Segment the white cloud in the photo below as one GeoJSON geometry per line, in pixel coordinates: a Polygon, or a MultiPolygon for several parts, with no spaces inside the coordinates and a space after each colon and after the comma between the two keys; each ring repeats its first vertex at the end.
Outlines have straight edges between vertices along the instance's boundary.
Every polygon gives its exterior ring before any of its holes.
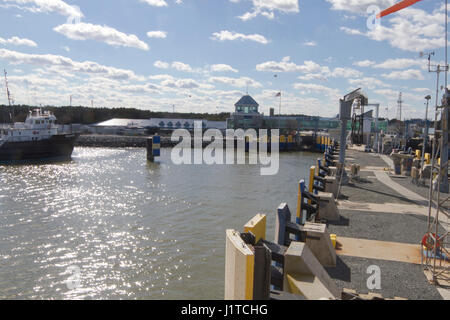
{"type": "Polygon", "coordinates": [[[193,72],[193,70],[190,65],[180,62],[176,61],[171,64],[171,66],[172,68],[178,70],[178,71],[189,72],[193,72]]]}
{"type": "Polygon", "coordinates": [[[146,3],[151,6],[160,7],[164,7],[168,6],[167,2],[164,0],[140,0],[141,2],[146,3]]]}
{"type": "Polygon", "coordinates": [[[72,6],[61,0],[3,0],[3,2],[12,3],[17,4],[19,9],[27,10],[34,12],[46,12],[44,13],[54,12],[64,16],[70,17],[75,19],[79,19],[83,17],[83,14],[80,9],[76,6],[72,6]]]}
{"type": "Polygon", "coordinates": [[[103,42],[113,46],[118,46],[131,47],[143,50],[149,50],[149,46],[144,42],[139,39],[135,34],[126,34],[115,29],[107,26],[96,25],[88,23],[77,23],[75,24],[65,24],[55,27],[54,31],[60,33],[73,40],[86,40],[88,39],[103,42]]]}
{"type": "Polygon", "coordinates": [[[377,64],[373,61],[369,60],[364,60],[362,61],[358,61],[353,63],[353,65],[361,67],[369,67],[375,65],[373,64],[377,64]]]}
{"type": "Polygon", "coordinates": [[[212,37],[210,38],[213,40],[221,41],[225,41],[242,40],[242,41],[247,40],[254,41],[263,44],[268,44],[269,42],[264,36],[257,34],[253,34],[247,35],[239,33],[227,31],[228,30],[221,30],[223,31],[213,33],[212,37]]]}
{"type": "Polygon", "coordinates": [[[192,79],[180,79],[176,80],[170,79],[168,79],[161,82],[161,85],[166,87],[175,88],[188,89],[192,89],[199,88],[201,85],[196,81],[192,79]]]}
{"type": "Polygon", "coordinates": [[[417,66],[426,67],[427,65],[427,61],[425,60],[418,60],[402,58],[397,58],[399,59],[389,59],[379,64],[374,65],[375,68],[390,69],[403,69],[408,68],[413,66],[417,66]]]}
{"type": "Polygon", "coordinates": [[[388,7],[394,4],[395,0],[325,0],[333,5],[331,9],[336,10],[348,11],[354,13],[362,14],[366,13],[368,6],[375,5],[383,9],[388,7]]]}
{"type": "Polygon", "coordinates": [[[310,83],[296,83],[293,85],[294,89],[299,90],[302,94],[311,93],[322,93],[332,98],[340,96],[339,91],[336,89],[328,87],[323,85],[310,83]]]}
{"type": "Polygon", "coordinates": [[[365,35],[364,33],[356,29],[354,29],[346,27],[341,27],[340,30],[341,30],[347,33],[347,34],[354,35],[365,35]]]}
{"type": "Polygon", "coordinates": [[[225,64],[215,64],[211,66],[211,72],[232,72],[237,73],[238,71],[239,70],[235,69],[229,65],[225,64]]]}
{"type": "MultiPolygon", "coordinates": [[[[298,0],[252,0],[253,7],[251,12],[247,12],[239,17],[242,21],[247,21],[261,15],[269,19],[273,19],[275,16],[274,12],[277,11],[284,13],[299,13],[299,5],[298,0]]],[[[239,2],[239,0],[229,0],[235,3],[239,2]]]]}
{"type": "Polygon", "coordinates": [[[308,46],[317,46],[317,43],[314,41],[307,41],[303,43],[303,45],[308,46]]]}
{"type": "Polygon", "coordinates": [[[28,54],[4,49],[0,49],[0,58],[8,61],[13,64],[28,64],[49,67],[57,67],[62,70],[75,73],[81,73],[95,75],[107,78],[119,80],[124,80],[137,79],[138,77],[130,70],[120,69],[113,67],[104,66],[92,61],[77,62],[67,57],[49,54],[28,54]]]}
{"type": "Polygon", "coordinates": [[[419,80],[423,80],[424,78],[421,71],[420,70],[412,69],[407,69],[409,70],[395,71],[394,71],[388,74],[382,74],[382,77],[389,79],[400,80],[408,80],[412,79],[419,80]]]}
{"type": "Polygon", "coordinates": [[[37,45],[33,40],[19,38],[15,36],[8,39],[4,39],[0,37],[0,44],[10,44],[18,46],[21,45],[25,46],[36,47],[37,45]]]}
{"type": "Polygon", "coordinates": [[[262,87],[261,83],[258,82],[248,77],[235,78],[227,77],[211,77],[208,81],[215,83],[221,83],[229,85],[235,87],[244,88],[248,86],[256,88],[261,87],[262,87]]]}
{"type": "Polygon", "coordinates": [[[163,31],[150,31],[146,33],[149,38],[159,38],[163,39],[167,37],[167,32],[163,31]]]}
{"type": "Polygon", "coordinates": [[[272,72],[299,72],[310,73],[322,70],[321,69],[321,66],[316,63],[312,61],[304,61],[304,65],[298,65],[295,63],[290,61],[290,57],[284,57],[281,62],[272,61],[268,61],[257,65],[256,68],[257,71],[272,72]]]}
{"type": "MultiPolygon", "coordinates": [[[[341,30],[349,34],[363,36],[376,41],[387,41],[392,47],[414,52],[422,51],[439,48],[441,48],[446,44],[442,35],[444,32],[444,21],[445,19],[444,6],[439,7],[441,8],[434,10],[431,14],[423,10],[411,7],[402,10],[398,12],[390,18],[389,17],[383,18],[382,23],[374,29],[364,32],[359,30],[341,26],[341,30]]],[[[357,11],[361,9],[360,5],[371,1],[342,1],[326,0],[335,3],[333,7],[337,10],[357,11]]]]}
{"type": "Polygon", "coordinates": [[[169,68],[169,64],[166,62],[164,62],[159,60],[155,62],[154,65],[154,66],[158,68],[165,69],[169,68]]]}
{"type": "Polygon", "coordinates": [[[372,77],[362,77],[364,78],[354,79],[349,79],[348,82],[352,85],[356,87],[367,88],[372,90],[376,88],[383,87],[390,87],[390,85],[376,78],[372,77]]]}

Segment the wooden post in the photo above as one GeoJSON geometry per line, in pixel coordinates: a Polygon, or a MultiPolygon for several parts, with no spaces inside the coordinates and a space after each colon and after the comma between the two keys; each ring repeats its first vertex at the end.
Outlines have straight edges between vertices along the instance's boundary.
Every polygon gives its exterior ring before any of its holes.
{"type": "Polygon", "coordinates": [[[225,300],[253,300],[254,272],[255,256],[253,252],[243,240],[240,236],[240,233],[234,230],[226,230],[226,250],[225,273],[225,300]]]}
{"type": "Polygon", "coordinates": [[[261,246],[254,246],[255,256],[254,276],[253,285],[253,300],[270,300],[271,269],[271,265],[272,259],[270,250],[267,246],[263,245],[261,246]]]}

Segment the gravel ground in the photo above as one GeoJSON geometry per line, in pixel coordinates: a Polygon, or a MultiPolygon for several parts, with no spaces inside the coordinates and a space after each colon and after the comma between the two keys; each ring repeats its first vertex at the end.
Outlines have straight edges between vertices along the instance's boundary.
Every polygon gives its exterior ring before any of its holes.
{"type": "MultiPolygon", "coordinates": [[[[344,237],[384,241],[405,243],[412,244],[419,244],[427,229],[427,217],[422,215],[408,214],[396,214],[388,213],[370,212],[347,210],[340,210],[341,217],[341,221],[328,224],[329,232],[344,237]]],[[[444,230],[441,227],[441,232],[444,230]]]]}
{"type": "Polygon", "coordinates": [[[428,283],[423,271],[422,266],[406,263],[344,256],[339,256],[336,268],[325,268],[331,277],[335,279],[338,287],[356,290],[359,294],[366,294],[369,292],[379,293],[385,298],[399,297],[416,300],[441,300],[442,297],[434,287],[428,283]],[[373,289],[369,290],[366,285],[371,274],[367,273],[367,268],[373,265],[379,266],[381,273],[381,290],[373,289]]]}
{"type": "MultiPolygon", "coordinates": [[[[391,298],[395,296],[411,299],[443,299],[435,287],[429,284],[424,274],[422,266],[407,263],[343,256],[339,256],[337,266],[333,268],[326,268],[331,277],[335,279],[339,287],[353,289],[360,293],[376,292],[387,298],[391,298]],[[366,269],[373,264],[381,268],[381,290],[368,290],[367,285],[367,280],[369,276],[366,269]]],[[[341,216],[341,222],[328,224],[329,232],[342,237],[346,237],[415,244],[419,242],[426,231],[427,221],[426,215],[384,213],[348,210],[340,210],[341,216]]],[[[354,202],[369,203],[384,203],[417,204],[376,179],[373,172],[362,171],[360,181],[355,181],[341,188],[341,198],[354,202]]],[[[355,158],[353,162],[359,164],[363,167],[387,167],[387,165],[381,158],[367,153],[349,150],[346,157],[355,158]]],[[[405,186],[410,182],[406,179],[393,179],[398,183],[405,186]]]]}

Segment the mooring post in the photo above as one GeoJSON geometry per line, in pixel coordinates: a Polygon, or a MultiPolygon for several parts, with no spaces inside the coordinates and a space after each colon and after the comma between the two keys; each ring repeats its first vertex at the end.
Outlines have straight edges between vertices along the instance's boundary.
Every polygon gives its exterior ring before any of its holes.
{"type": "Polygon", "coordinates": [[[154,161],[153,150],[153,138],[148,138],[147,141],[147,160],[151,161],[152,162],[154,161]]]}
{"type": "Polygon", "coordinates": [[[159,157],[160,155],[161,137],[159,136],[154,136],[147,139],[147,159],[152,162],[153,162],[155,157],[159,157]]]}

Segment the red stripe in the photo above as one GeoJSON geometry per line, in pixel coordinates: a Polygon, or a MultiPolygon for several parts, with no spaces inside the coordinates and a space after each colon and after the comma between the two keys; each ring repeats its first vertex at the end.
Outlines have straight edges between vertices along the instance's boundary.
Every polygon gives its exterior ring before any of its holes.
{"type": "Polygon", "coordinates": [[[386,16],[390,14],[398,11],[410,6],[422,0],[404,0],[384,10],[378,15],[377,14],[377,18],[380,18],[386,16]]]}

